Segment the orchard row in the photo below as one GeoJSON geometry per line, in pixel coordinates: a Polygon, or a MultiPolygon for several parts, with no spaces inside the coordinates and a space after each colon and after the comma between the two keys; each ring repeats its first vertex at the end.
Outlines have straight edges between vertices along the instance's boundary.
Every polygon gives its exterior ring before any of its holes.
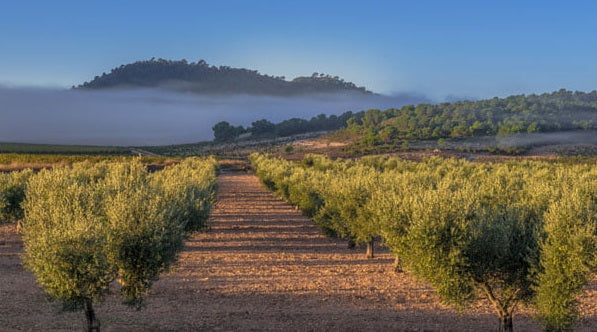
{"type": "Polygon", "coordinates": [[[257,175],[265,185],[289,202],[297,206],[329,235],[348,239],[349,243],[368,244],[368,257],[373,255],[373,241],[378,239],[396,255],[397,267],[431,283],[442,300],[446,303],[462,307],[469,305],[479,296],[484,296],[492,303],[500,320],[500,330],[512,330],[512,316],[517,304],[523,302],[536,307],[538,315],[547,330],[562,330],[572,328],[579,319],[577,299],[588,279],[597,269],[597,166],[590,164],[566,164],[554,162],[518,161],[490,164],[451,159],[432,158],[421,162],[406,161],[395,158],[366,158],[356,161],[334,160],[318,155],[309,155],[301,162],[291,162],[267,155],[253,154],[250,159],[257,175]]]}
{"type": "Polygon", "coordinates": [[[57,167],[36,173],[25,171],[0,175],[0,217],[4,220],[19,220],[26,252],[24,258],[25,266],[34,273],[39,284],[49,296],[71,308],[85,308],[89,330],[100,328],[93,309],[93,303],[99,301],[107,293],[112,282],[117,280],[126,303],[139,306],[154,280],[175,262],[177,253],[182,249],[187,232],[204,229],[215,197],[216,177],[216,162],[214,158],[204,159],[191,158],[151,174],[139,160],[121,162],[77,163],[70,167],[57,167]]]}

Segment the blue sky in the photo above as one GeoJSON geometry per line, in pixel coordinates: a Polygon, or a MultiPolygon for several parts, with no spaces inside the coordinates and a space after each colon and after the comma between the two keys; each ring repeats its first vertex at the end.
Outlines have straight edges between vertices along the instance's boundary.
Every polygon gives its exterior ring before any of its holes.
{"type": "Polygon", "coordinates": [[[522,93],[545,92],[563,88],[587,91],[597,89],[597,1],[282,1],[237,0],[199,1],[46,1],[6,1],[0,2],[0,84],[67,87],[88,80],[121,64],[156,57],[194,61],[204,59],[211,64],[255,69],[267,74],[292,77],[319,72],[337,75],[380,93],[415,92],[439,98],[451,95],[480,98],[522,93]]]}

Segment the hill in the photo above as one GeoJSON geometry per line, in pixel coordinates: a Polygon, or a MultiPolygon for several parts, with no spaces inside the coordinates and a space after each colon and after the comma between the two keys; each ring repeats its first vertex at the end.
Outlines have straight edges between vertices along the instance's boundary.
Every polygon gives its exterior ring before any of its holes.
{"type": "MultiPolygon", "coordinates": [[[[587,93],[562,89],[551,93],[512,96],[475,101],[462,101],[450,103],[410,105],[384,111],[375,109],[356,113],[346,122],[348,126],[333,135],[336,139],[353,142],[351,147],[369,151],[392,150],[398,146],[406,146],[414,141],[427,140],[436,140],[440,146],[447,140],[467,140],[484,137],[506,138],[513,137],[531,137],[535,140],[543,140],[543,136],[536,135],[541,133],[582,132],[591,133],[588,140],[583,139],[581,143],[595,144],[597,140],[593,134],[597,129],[597,90],[587,93]]],[[[530,146],[542,142],[531,142],[530,146]]]]}
{"type": "Polygon", "coordinates": [[[150,87],[159,87],[182,91],[206,94],[249,94],[283,96],[313,93],[334,93],[343,92],[367,94],[372,93],[363,87],[358,87],[353,83],[345,81],[337,76],[333,76],[316,73],[308,77],[298,77],[288,82],[283,76],[278,77],[261,74],[257,71],[241,68],[234,68],[226,66],[211,66],[202,60],[190,63],[185,60],[174,61],[168,60],[152,59],[119,66],[108,73],[104,73],[90,81],[74,87],[78,89],[99,89],[123,87],[129,88],[150,87]]]}

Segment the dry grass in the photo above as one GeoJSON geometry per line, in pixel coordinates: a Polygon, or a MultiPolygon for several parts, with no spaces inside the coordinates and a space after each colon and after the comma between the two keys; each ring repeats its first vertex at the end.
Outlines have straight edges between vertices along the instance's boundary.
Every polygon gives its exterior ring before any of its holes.
{"type": "MultiPolygon", "coordinates": [[[[212,215],[210,232],[191,236],[176,267],[155,284],[143,310],[137,311],[120,304],[117,296],[109,296],[97,310],[104,331],[193,331],[197,330],[280,331],[365,331],[447,331],[485,331],[497,328],[497,321],[488,303],[481,301],[465,314],[458,314],[454,309],[441,305],[431,289],[424,283],[414,280],[406,273],[398,274],[392,273],[392,257],[378,248],[379,255],[371,260],[365,259],[362,249],[348,250],[344,241],[323,236],[312,222],[266,191],[254,176],[239,172],[225,172],[220,176],[219,201],[212,215]]],[[[13,227],[0,226],[0,330],[83,330],[83,313],[62,313],[58,305],[47,302],[41,291],[36,288],[33,276],[21,267],[22,244],[13,227]]],[[[580,331],[597,331],[597,279],[595,277],[581,299],[581,308],[584,318],[579,327],[580,331]]],[[[530,310],[521,308],[513,319],[517,331],[536,331],[540,328],[532,319],[530,310]]]]}

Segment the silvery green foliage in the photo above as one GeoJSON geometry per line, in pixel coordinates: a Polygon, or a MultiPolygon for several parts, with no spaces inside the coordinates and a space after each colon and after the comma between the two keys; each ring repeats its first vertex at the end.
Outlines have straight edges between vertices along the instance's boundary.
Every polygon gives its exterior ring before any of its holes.
{"type": "Polygon", "coordinates": [[[431,283],[444,302],[464,308],[480,296],[485,297],[494,305],[502,329],[511,329],[514,309],[521,302],[536,306],[547,329],[558,330],[572,328],[577,320],[577,298],[589,275],[597,266],[597,213],[597,168],[592,164],[573,165],[560,162],[514,161],[492,164],[474,163],[461,160],[434,158],[414,162],[391,158],[371,157],[356,161],[331,160],[322,156],[309,155],[300,163],[294,163],[264,155],[254,154],[249,159],[263,182],[285,199],[298,206],[329,234],[365,241],[376,236],[381,236],[385,245],[398,255],[407,271],[431,283]]]}
{"type": "Polygon", "coordinates": [[[551,203],[545,216],[545,229],[546,236],[541,243],[542,250],[540,272],[537,278],[536,289],[536,303],[547,330],[554,331],[571,330],[579,317],[577,297],[586,283],[590,272],[597,270],[597,192],[597,172],[593,172],[565,184],[561,194],[561,198],[551,203]]]}
{"type": "Polygon", "coordinates": [[[169,218],[178,220],[183,224],[186,231],[194,231],[204,229],[210,212],[210,207],[215,201],[216,177],[216,162],[214,158],[205,159],[193,158],[187,158],[179,164],[168,167],[162,171],[151,174],[151,181],[153,185],[161,188],[164,196],[171,206],[176,206],[176,209],[169,210],[172,214],[169,218]]]}
{"type": "Polygon", "coordinates": [[[0,222],[13,222],[23,218],[23,211],[21,204],[25,197],[26,185],[28,178],[34,173],[29,169],[21,171],[17,171],[8,173],[0,174],[0,222]]]}
{"type": "Polygon", "coordinates": [[[24,231],[25,257],[25,265],[34,273],[39,284],[52,298],[76,307],[82,306],[87,299],[99,300],[107,290],[110,282],[114,279],[115,269],[108,259],[107,244],[108,226],[102,214],[102,194],[96,182],[76,168],[59,167],[53,170],[43,170],[31,178],[28,184],[27,197],[24,203],[26,218],[24,231]]]}
{"type": "Polygon", "coordinates": [[[186,160],[177,165],[168,167],[162,173],[149,174],[140,161],[90,164],[84,163],[42,171],[32,177],[28,183],[26,199],[23,205],[25,212],[24,237],[26,266],[33,271],[41,287],[54,299],[79,307],[89,301],[96,301],[102,298],[112,280],[118,280],[126,303],[138,305],[160,273],[166,270],[175,262],[177,254],[182,247],[186,229],[190,223],[203,226],[214,198],[216,161],[210,158],[186,160]]]}

